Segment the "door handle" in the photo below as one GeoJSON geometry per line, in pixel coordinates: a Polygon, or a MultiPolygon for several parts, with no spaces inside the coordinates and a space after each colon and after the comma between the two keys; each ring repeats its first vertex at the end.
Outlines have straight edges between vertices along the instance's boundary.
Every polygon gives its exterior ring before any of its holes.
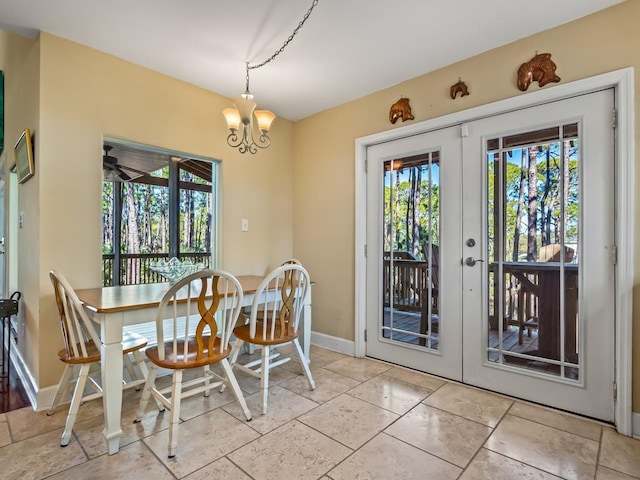
{"type": "Polygon", "coordinates": [[[464,262],[466,265],[471,267],[476,265],[475,264],[478,262],[483,262],[485,261],[481,259],[477,259],[473,257],[467,257],[464,262]]]}

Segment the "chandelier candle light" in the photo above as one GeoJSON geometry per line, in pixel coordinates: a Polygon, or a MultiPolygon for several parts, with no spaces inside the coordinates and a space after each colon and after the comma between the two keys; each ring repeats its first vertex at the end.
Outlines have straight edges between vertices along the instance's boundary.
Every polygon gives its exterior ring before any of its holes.
{"type": "Polygon", "coordinates": [[[246,61],[246,85],[245,92],[234,100],[234,108],[227,108],[223,111],[230,133],[227,138],[227,142],[231,147],[239,149],[240,153],[248,153],[255,154],[258,148],[265,149],[272,143],[268,133],[271,125],[276,115],[267,110],[256,110],[256,106],[249,88],[249,70],[260,68],[275,59],[294,38],[312,12],[319,0],[313,0],[311,6],[293,32],[279,49],[270,57],[261,63],[253,65],[246,61]],[[256,142],[254,136],[253,118],[254,114],[257,121],[260,134],[256,142]]]}

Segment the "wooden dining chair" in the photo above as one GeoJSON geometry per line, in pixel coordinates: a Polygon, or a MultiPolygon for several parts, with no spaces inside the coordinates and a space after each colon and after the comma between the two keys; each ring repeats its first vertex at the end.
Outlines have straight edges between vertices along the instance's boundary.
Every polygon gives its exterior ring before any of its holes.
{"type": "MultiPolygon", "coordinates": [[[[246,325],[249,323],[251,315],[251,306],[244,306],[242,314],[242,319],[246,325]]],[[[257,310],[257,321],[259,322],[263,320],[263,312],[269,310],[269,306],[261,306],[257,310]]],[[[296,258],[289,258],[282,263],[281,266],[290,264],[301,265],[303,264],[296,258]]],[[[254,354],[254,345],[247,342],[244,346],[246,353],[250,354],[254,354]]],[[[277,358],[280,355],[275,348],[272,348],[271,355],[271,359],[277,358]]]]}
{"type": "Polygon", "coordinates": [[[305,300],[310,286],[309,273],[299,264],[285,264],[272,271],[261,283],[255,293],[250,319],[247,324],[236,327],[233,332],[237,339],[231,360],[232,366],[253,376],[260,378],[261,408],[263,414],[267,414],[267,400],[270,369],[288,362],[292,358],[288,356],[272,362],[271,348],[291,344],[295,347],[294,351],[313,391],[315,384],[309,368],[309,361],[304,354],[298,339],[301,333],[300,322],[305,300]],[[245,342],[261,347],[261,358],[242,365],[237,363],[240,350],[245,342]]]}
{"type": "Polygon", "coordinates": [[[173,457],[177,454],[179,414],[182,399],[201,393],[208,397],[210,389],[229,385],[248,422],[252,417],[228,360],[232,349],[229,340],[241,312],[243,297],[242,287],[234,276],[221,270],[202,270],[177,281],[164,295],[157,309],[156,322],[158,345],[147,349],[145,354],[152,363],[139,405],[136,422],[140,422],[151,395],[170,411],[168,457],[173,457]],[[156,387],[155,380],[159,367],[174,371],[171,387],[161,390],[156,387]],[[188,369],[202,369],[202,375],[183,383],[183,372],[188,369]],[[209,367],[218,362],[222,368],[223,376],[211,371],[209,367]],[[194,334],[190,335],[192,325],[196,327],[194,334]]]}
{"type": "MultiPolygon", "coordinates": [[[[81,402],[82,403],[102,396],[102,388],[98,382],[89,375],[91,366],[99,363],[101,342],[92,322],[89,318],[74,290],[61,273],[52,270],[49,274],[53,287],[58,310],[64,346],[58,353],[58,358],[66,365],[55,393],[53,402],[47,414],[51,416],[70,388],[74,387],[61,442],[63,447],[68,445],[81,402]],[[93,393],[84,395],[88,381],[93,393]]],[[[123,352],[126,358],[125,363],[132,379],[124,385],[125,388],[138,387],[144,382],[148,372],[141,350],[147,345],[147,338],[134,333],[126,333],[123,338],[123,352]],[[132,368],[134,364],[138,366],[143,378],[139,379],[132,368]],[[133,355],[134,361],[129,360],[129,355],[133,355]]]]}
{"type": "MultiPolygon", "coordinates": [[[[251,314],[251,305],[243,308],[243,316],[245,320],[245,324],[249,322],[251,314]]],[[[294,258],[289,258],[282,263],[281,266],[284,265],[292,264],[299,265],[303,265],[298,259],[294,258]]],[[[266,309],[262,308],[258,310],[258,321],[261,321],[262,313],[266,309]]]]}

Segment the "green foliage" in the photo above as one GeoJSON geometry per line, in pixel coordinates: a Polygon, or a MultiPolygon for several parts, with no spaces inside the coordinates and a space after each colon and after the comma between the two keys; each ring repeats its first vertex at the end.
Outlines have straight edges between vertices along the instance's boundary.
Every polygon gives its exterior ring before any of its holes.
{"type": "MultiPolygon", "coordinates": [[[[129,221],[133,215],[138,235],[137,241],[141,254],[165,253],[169,252],[169,187],[133,182],[122,183],[123,195],[125,199],[129,189],[133,192],[133,210],[125,200],[123,204],[121,224],[121,253],[133,253],[130,243],[129,221]]],[[[179,224],[180,252],[211,252],[211,247],[212,193],[180,188],[179,194],[179,224]]],[[[113,254],[113,221],[114,187],[116,183],[103,181],[103,254],[113,254]]],[[[189,183],[208,184],[205,180],[183,171],[181,175],[181,181],[189,183]]],[[[160,172],[161,176],[168,175],[168,167],[160,172]]]]}
{"type": "MultiPolygon", "coordinates": [[[[384,240],[384,251],[408,251],[422,257],[422,251],[413,251],[413,244],[424,245],[430,238],[433,243],[439,243],[440,229],[440,196],[438,180],[429,181],[427,166],[420,167],[411,167],[415,169],[422,168],[419,192],[413,192],[408,178],[408,167],[401,172],[394,172],[395,176],[392,183],[389,173],[386,174],[384,194],[384,216],[387,229],[384,240]],[[415,239],[413,229],[407,229],[407,216],[412,217],[409,209],[411,195],[417,196],[419,200],[416,206],[416,216],[418,224],[418,233],[415,239]]],[[[432,169],[437,170],[437,166],[433,165],[432,169]]]]}

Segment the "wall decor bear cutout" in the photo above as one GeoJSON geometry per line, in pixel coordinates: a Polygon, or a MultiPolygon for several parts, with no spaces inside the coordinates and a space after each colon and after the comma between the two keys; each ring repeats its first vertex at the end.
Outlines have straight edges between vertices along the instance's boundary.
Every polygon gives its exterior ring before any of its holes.
{"type": "Polygon", "coordinates": [[[392,105],[389,112],[389,121],[393,124],[395,124],[398,118],[401,118],[403,122],[409,120],[415,119],[411,112],[411,108],[409,102],[409,98],[400,98],[397,102],[392,105]]]}
{"type": "Polygon", "coordinates": [[[462,98],[463,97],[469,95],[469,93],[467,85],[459,78],[458,82],[450,87],[450,97],[454,100],[459,92],[462,98]]]}

